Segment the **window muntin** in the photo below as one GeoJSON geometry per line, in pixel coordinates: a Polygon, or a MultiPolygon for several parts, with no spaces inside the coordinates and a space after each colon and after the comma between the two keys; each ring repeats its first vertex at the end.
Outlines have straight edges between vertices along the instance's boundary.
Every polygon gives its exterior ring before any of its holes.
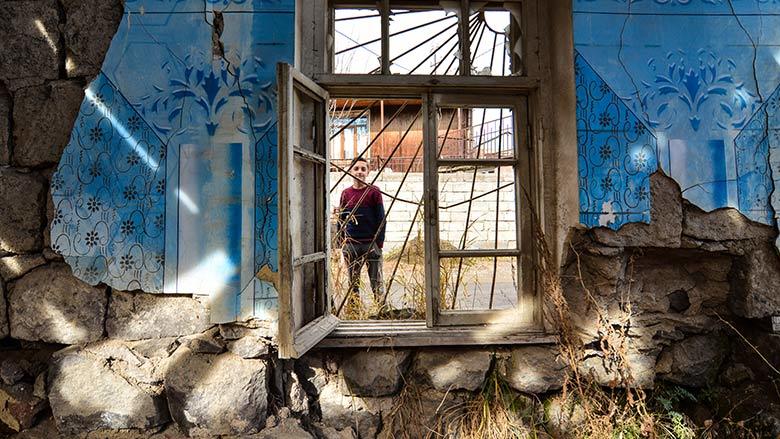
{"type": "Polygon", "coordinates": [[[378,8],[362,8],[351,0],[333,1],[332,46],[332,72],[338,74],[372,74],[494,76],[525,75],[522,65],[523,44],[520,31],[523,9],[521,1],[459,3],[450,1],[380,2],[378,8]]]}
{"type": "MultiPolygon", "coordinates": [[[[431,324],[471,324],[494,311],[518,305],[527,293],[523,277],[529,272],[521,251],[521,198],[516,188],[528,190],[530,179],[528,144],[521,134],[527,131],[526,99],[521,95],[513,98],[489,93],[478,95],[424,95],[418,98],[336,97],[333,101],[353,103],[351,110],[359,114],[372,114],[370,143],[357,155],[364,157],[372,156],[371,173],[365,182],[379,187],[385,201],[387,231],[384,272],[386,295],[382,302],[374,302],[367,275],[362,272],[362,289],[358,297],[351,297],[344,262],[336,249],[331,256],[334,316],[347,320],[405,319],[412,320],[426,319],[431,324]],[[448,311],[479,311],[473,319],[450,319],[448,311]],[[379,107],[389,110],[386,119],[378,121],[379,107]],[[452,283],[439,283],[447,279],[459,279],[452,283]],[[435,269],[436,260],[446,268],[435,269]],[[436,114],[429,119],[429,110],[436,114]]],[[[338,206],[339,194],[353,182],[347,165],[332,164],[330,204],[338,206]]],[[[338,127],[346,131],[350,125],[338,127]]]]}

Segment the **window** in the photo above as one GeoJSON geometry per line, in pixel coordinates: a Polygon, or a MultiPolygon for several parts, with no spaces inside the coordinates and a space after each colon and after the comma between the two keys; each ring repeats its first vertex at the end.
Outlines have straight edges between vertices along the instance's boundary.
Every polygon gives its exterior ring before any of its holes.
{"type": "Polygon", "coordinates": [[[540,118],[550,106],[539,100],[545,81],[539,73],[544,64],[537,49],[539,15],[534,1],[482,2],[362,2],[346,0],[329,3],[326,15],[315,5],[300,12],[315,17],[311,38],[312,46],[300,48],[301,64],[311,72],[312,80],[287,64],[279,66],[280,134],[280,352],[283,357],[297,357],[329,334],[326,345],[384,344],[405,345],[532,342],[549,339],[544,330],[533,240],[533,218],[547,218],[542,202],[548,165],[542,163],[540,118]],[[351,321],[344,313],[356,295],[338,284],[345,276],[333,239],[340,224],[332,222],[336,196],[353,178],[347,159],[371,157],[371,171],[364,181],[378,187],[385,202],[386,244],[397,241],[395,248],[385,251],[385,292],[373,295],[378,308],[351,321]],[[397,291],[411,291],[414,283],[418,296],[398,298],[397,291]],[[310,51],[329,54],[322,59],[309,59],[310,51]],[[419,263],[408,263],[411,253],[421,256],[419,263]],[[396,222],[404,224],[392,232],[389,227],[396,222]]]}

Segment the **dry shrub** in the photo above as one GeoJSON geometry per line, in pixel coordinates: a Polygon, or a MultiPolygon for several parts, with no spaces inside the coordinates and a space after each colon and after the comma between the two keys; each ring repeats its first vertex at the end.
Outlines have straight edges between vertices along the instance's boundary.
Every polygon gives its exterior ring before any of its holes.
{"type": "MultiPolygon", "coordinates": [[[[606,361],[610,365],[615,378],[610,389],[597,384],[595,377],[583,373],[579,367],[585,356],[585,347],[577,332],[563,289],[560,276],[541,228],[535,227],[535,242],[538,255],[538,270],[544,290],[547,311],[559,336],[558,348],[559,353],[569,372],[563,384],[562,396],[565,401],[580,408],[584,419],[576,428],[576,433],[568,432],[566,436],[580,438],[598,439],[635,438],[662,438],[691,439],[697,436],[697,428],[688,417],[672,409],[659,411],[647,398],[644,391],[636,386],[629,359],[630,340],[628,334],[632,312],[630,300],[625,291],[620,295],[621,315],[606,315],[601,312],[602,304],[598,302],[584,281],[579,253],[572,245],[570,248],[575,257],[577,280],[586,299],[597,312],[598,318],[599,347],[606,361]]],[[[627,289],[631,288],[633,264],[629,259],[627,278],[627,289]]]]}
{"type": "Polygon", "coordinates": [[[534,400],[514,392],[493,368],[484,384],[482,390],[464,403],[454,406],[443,413],[440,419],[439,430],[445,435],[461,439],[499,439],[504,438],[537,439],[537,425],[541,424],[542,420],[534,400]]]}

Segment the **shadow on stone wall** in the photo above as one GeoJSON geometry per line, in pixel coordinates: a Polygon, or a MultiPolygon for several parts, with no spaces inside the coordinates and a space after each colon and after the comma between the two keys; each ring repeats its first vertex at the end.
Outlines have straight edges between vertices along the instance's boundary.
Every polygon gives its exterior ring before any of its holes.
{"type": "MultiPolygon", "coordinates": [[[[56,220],[48,191],[49,179],[66,144],[87,83],[97,72],[123,11],[120,1],[61,0],[0,3],[0,169],[0,434],[27,430],[16,437],[53,437],[56,433],[104,437],[106,428],[116,437],[164,437],[234,435],[245,437],[373,437],[407,427],[390,423],[394,402],[411,381],[422,386],[419,409],[425,420],[446,406],[458,404],[481,388],[489,371],[496,371],[516,392],[543,397],[559,390],[565,373],[553,345],[474,349],[381,349],[314,352],[297,362],[278,361],[265,323],[210,326],[207,306],[190,296],[158,296],[90,286],[76,279],[51,247],[47,225],[56,220]]],[[[753,398],[740,406],[747,415],[769,406],[772,370],[723,321],[730,322],[776,365],[780,362],[777,336],[767,333],[766,318],[780,310],[780,268],[773,242],[777,230],[751,222],[731,208],[705,213],[681,199],[677,184],[658,173],[651,180],[653,203],[651,224],[628,224],[617,232],[606,229],[576,230],[571,237],[572,251],[563,270],[565,291],[587,353],[580,367],[604,385],[615,384],[615,369],[600,349],[603,325],[623,325],[630,338],[631,365],[636,385],[649,388],[661,381],[687,386],[726,385],[740,390],[723,398],[753,398]],[[596,300],[588,302],[578,273],[596,300]]]]}

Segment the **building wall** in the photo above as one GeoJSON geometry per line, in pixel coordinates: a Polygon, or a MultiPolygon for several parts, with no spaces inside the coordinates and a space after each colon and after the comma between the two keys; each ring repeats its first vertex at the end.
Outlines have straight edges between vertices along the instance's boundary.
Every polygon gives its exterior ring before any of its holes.
{"type": "MultiPolygon", "coordinates": [[[[278,360],[270,322],[258,318],[235,324],[215,324],[209,303],[196,296],[123,291],[136,283],[116,288],[103,281],[91,286],[59,252],[50,230],[63,223],[56,200],[62,168],[89,156],[67,151],[75,145],[88,146],[76,133],[93,128],[88,115],[93,101],[84,99],[90,84],[108,84],[100,69],[111,39],[119,27],[152,31],[149,20],[193,18],[200,9],[169,17],[155,13],[153,3],[124,16],[121,3],[105,1],[14,1],[0,3],[0,198],[0,401],[0,435],[23,433],[17,437],[71,437],[122,434],[141,436],[204,436],[257,434],[261,437],[375,437],[379,434],[412,433],[423,427],[397,417],[397,405],[413,396],[424,423],[434,418],[436,411],[474,400],[483,384],[497,375],[536,411],[562,406],[558,392],[573,366],[603,386],[659,386],[708,387],[728,408],[731,419],[777,421],[770,365],[778,362],[777,336],[767,329],[768,319],[780,310],[780,269],[774,245],[776,228],[752,220],[735,209],[718,209],[708,214],[686,199],[678,184],[661,173],[648,174],[649,224],[627,224],[616,232],[607,228],[573,229],[568,240],[561,287],[571,313],[563,315],[575,326],[582,361],[575,365],[559,362],[560,345],[411,348],[319,349],[294,362],[278,360]],[[624,332],[625,363],[613,361],[609,347],[617,330],[624,332]],[[736,334],[735,329],[764,355],[764,360],[736,334]],[[630,371],[629,382],[617,373],[630,371]]],[[[543,426],[550,435],[576,437],[578,423],[548,417],[543,426]]],[[[127,143],[116,142],[107,153],[116,167],[129,168],[127,143]]],[[[123,240],[120,227],[98,241],[123,240]]],[[[102,209],[100,216],[114,228],[117,217],[102,209]]],[[[110,197],[124,197],[123,190],[109,186],[110,197]]],[[[78,174],[85,191],[93,176],[78,174]]],[[[124,136],[113,127],[111,136],[124,136]]],[[[78,214],[68,220],[79,225],[78,214]]],[[[767,438],[780,433],[768,429],[767,438]]],[[[76,233],[82,243],[87,233],[76,233]]]]}
{"type": "Polygon", "coordinates": [[[776,3],[759,1],[713,2],[652,1],[628,2],[575,0],[573,4],[578,136],[580,163],[580,200],[581,222],[589,226],[608,226],[615,229],[628,222],[649,220],[648,175],[658,168],[679,182],[687,199],[707,211],[725,207],[735,207],[752,220],[771,225],[775,223],[774,181],[772,174],[776,161],[773,156],[778,138],[777,91],[780,80],[777,47],[780,40],[776,3]]]}

